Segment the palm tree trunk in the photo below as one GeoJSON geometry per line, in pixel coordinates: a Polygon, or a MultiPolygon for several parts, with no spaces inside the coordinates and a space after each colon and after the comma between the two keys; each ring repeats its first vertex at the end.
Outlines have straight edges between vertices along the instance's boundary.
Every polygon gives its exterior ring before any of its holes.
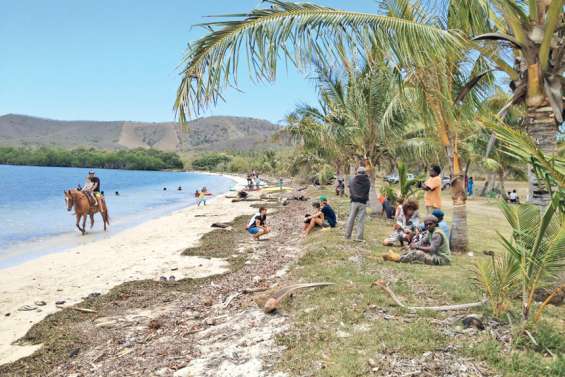
{"type": "Polygon", "coordinates": [[[376,180],[376,171],[372,162],[368,168],[368,174],[370,181],[371,185],[369,193],[369,200],[368,205],[371,211],[369,212],[373,217],[382,213],[382,206],[377,199],[376,180]]]}
{"type": "MultiPolygon", "coordinates": [[[[539,107],[528,107],[527,115],[525,121],[528,134],[534,141],[540,150],[549,155],[555,154],[556,149],[558,128],[552,108],[549,106],[541,106],[539,107]]],[[[539,206],[546,207],[549,203],[551,199],[550,193],[544,182],[538,180],[531,166],[528,170],[528,181],[529,185],[528,202],[539,206]]]]}
{"type": "Polygon", "coordinates": [[[466,191],[464,185],[464,177],[460,175],[454,178],[454,180],[451,188],[453,204],[453,222],[450,234],[451,240],[451,251],[465,253],[468,249],[467,215],[466,212],[466,191]]]}
{"type": "Polygon", "coordinates": [[[450,170],[453,178],[451,190],[453,205],[453,222],[450,234],[450,246],[452,251],[463,253],[468,250],[468,237],[467,226],[466,203],[466,193],[465,180],[461,169],[460,158],[451,145],[448,145],[446,149],[450,164],[450,170]]]}
{"type": "Polygon", "coordinates": [[[504,171],[503,169],[499,169],[498,173],[499,179],[499,185],[501,192],[501,196],[504,200],[508,200],[507,199],[505,184],[504,171]]]}

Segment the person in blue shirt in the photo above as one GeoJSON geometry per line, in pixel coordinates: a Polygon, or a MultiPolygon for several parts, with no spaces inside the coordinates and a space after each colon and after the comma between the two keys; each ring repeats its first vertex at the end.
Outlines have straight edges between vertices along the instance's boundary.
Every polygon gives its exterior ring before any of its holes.
{"type": "Polygon", "coordinates": [[[335,228],[337,224],[337,220],[335,212],[331,206],[328,203],[327,197],[323,196],[320,196],[321,211],[324,215],[325,223],[328,227],[335,228]]]}
{"type": "Polygon", "coordinates": [[[315,227],[332,227],[332,228],[336,226],[336,217],[335,213],[331,207],[327,202],[327,198],[324,196],[320,196],[320,202],[313,203],[313,207],[316,212],[312,215],[306,215],[304,223],[304,236],[308,236],[315,227]]]}
{"type": "Polygon", "coordinates": [[[450,237],[449,226],[447,223],[444,219],[444,213],[443,211],[439,209],[435,209],[434,211],[433,209],[432,215],[438,219],[438,223],[437,225],[442,231],[446,236],[449,241],[450,237]]]}

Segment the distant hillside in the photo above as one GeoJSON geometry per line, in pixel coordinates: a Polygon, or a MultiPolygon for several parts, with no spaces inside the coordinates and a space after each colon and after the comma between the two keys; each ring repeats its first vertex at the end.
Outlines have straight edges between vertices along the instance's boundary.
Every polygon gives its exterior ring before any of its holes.
{"type": "Polygon", "coordinates": [[[190,122],[186,130],[180,130],[177,124],[172,122],[156,123],[118,121],[63,121],[11,114],[0,116],[0,146],[55,146],[67,148],[90,147],[114,150],[116,149],[144,147],[168,151],[182,151],[191,150],[214,151],[262,149],[273,147],[273,137],[280,127],[264,120],[249,118],[222,116],[201,118],[190,122]]]}

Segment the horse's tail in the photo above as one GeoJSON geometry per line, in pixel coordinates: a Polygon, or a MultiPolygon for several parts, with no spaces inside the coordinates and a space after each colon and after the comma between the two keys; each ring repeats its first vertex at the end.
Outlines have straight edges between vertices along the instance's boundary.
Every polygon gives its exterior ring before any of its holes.
{"type": "Polygon", "coordinates": [[[104,198],[102,198],[103,206],[104,211],[102,213],[103,219],[106,224],[110,225],[110,218],[108,208],[104,198]]]}

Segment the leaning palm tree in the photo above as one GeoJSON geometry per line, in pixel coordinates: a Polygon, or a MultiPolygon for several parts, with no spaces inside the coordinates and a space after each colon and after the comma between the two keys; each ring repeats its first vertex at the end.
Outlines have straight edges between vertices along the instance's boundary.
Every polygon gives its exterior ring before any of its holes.
{"type": "Polygon", "coordinates": [[[424,64],[428,63],[431,57],[457,52],[461,47],[460,38],[454,33],[409,20],[384,15],[345,11],[311,4],[301,4],[275,0],[264,0],[269,7],[256,9],[246,14],[225,15],[222,20],[208,22],[201,25],[209,30],[208,34],[189,46],[185,59],[181,82],[177,92],[175,107],[181,122],[221,99],[221,91],[229,86],[237,86],[240,60],[244,54],[253,78],[263,81],[271,81],[276,79],[278,62],[282,57],[303,69],[315,62],[326,61],[330,52],[335,49],[337,40],[345,40],[352,49],[361,49],[369,45],[388,53],[394,48],[397,55],[424,64]]]}

